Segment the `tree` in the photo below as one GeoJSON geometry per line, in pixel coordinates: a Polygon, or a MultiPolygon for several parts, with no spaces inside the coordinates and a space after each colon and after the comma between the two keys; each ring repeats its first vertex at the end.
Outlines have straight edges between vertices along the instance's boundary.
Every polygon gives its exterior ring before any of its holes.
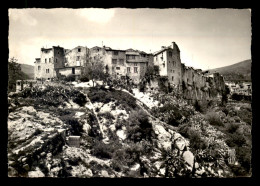
{"type": "Polygon", "coordinates": [[[18,63],[17,62],[18,60],[16,58],[12,57],[8,62],[8,92],[10,92],[15,91],[16,87],[16,80],[23,80],[28,79],[28,76],[24,73],[21,71],[21,65],[18,63]]]}
{"type": "Polygon", "coordinates": [[[99,58],[97,59],[91,59],[89,63],[87,63],[85,68],[84,69],[83,76],[89,77],[87,78],[91,80],[92,80],[93,84],[93,88],[94,86],[94,82],[97,80],[101,80],[105,81],[107,78],[108,74],[109,73],[105,72],[105,67],[103,61],[99,58]]]}

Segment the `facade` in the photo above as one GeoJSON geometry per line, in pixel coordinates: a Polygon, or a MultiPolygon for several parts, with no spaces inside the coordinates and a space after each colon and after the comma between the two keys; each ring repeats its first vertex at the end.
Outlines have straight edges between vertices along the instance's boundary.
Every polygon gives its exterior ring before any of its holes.
{"type": "Polygon", "coordinates": [[[64,56],[65,58],[64,50],[62,47],[56,46],[58,47],[53,46],[52,48],[41,48],[41,58],[36,58],[35,65],[35,79],[50,79],[56,77],[57,77],[56,69],[59,68],[63,68],[64,66],[64,56]]]}
{"type": "Polygon", "coordinates": [[[222,83],[223,77],[216,74],[212,75],[206,74],[200,69],[195,69],[192,67],[188,67],[181,63],[179,46],[174,41],[169,47],[164,46],[157,52],[153,54],[149,54],[142,51],[132,49],[122,50],[116,50],[106,46],[100,47],[96,46],[90,49],[86,47],[79,46],[72,49],[71,50],[60,47],[44,48],[41,49],[41,58],[36,58],[35,65],[35,79],[50,79],[62,75],[67,76],[72,74],[78,77],[86,67],[88,63],[93,62],[100,61],[104,63],[105,68],[104,70],[113,77],[122,78],[128,78],[136,84],[140,83],[144,76],[148,66],[155,66],[159,69],[158,76],[167,77],[169,83],[174,86],[180,89],[184,88],[188,90],[193,90],[196,92],[187,91],[186,97],[196,98],[199,99],[206,96],[208,88],[212,83],[212,81],[215,81],[216,87],[220,87],[221,91],[224,88],[222,83]]]}
{"type": "Polygon", "coordinates": [[[180,52],[179,48],[175,42],[172,42],[172,45],[167,47],[166,46],[162,46],[161,50],[154,53],[154,65],[159,67],[159,75],[162,76],[167,76],[170,83],[170,84],[178,86],[181,84],[181,68],[180,52]]]}
{"type": "Polygon", "coordinates": [[[126,50],[126,74],[129,78],[133,80],[134,83],[138,84],[140,81],[144,76],[149,63],[150,62],[151,65],[151,58],[150,61],[149,60],[149,55],[144,52],[131,49],[127,49],[129,50],[126,50]]]}

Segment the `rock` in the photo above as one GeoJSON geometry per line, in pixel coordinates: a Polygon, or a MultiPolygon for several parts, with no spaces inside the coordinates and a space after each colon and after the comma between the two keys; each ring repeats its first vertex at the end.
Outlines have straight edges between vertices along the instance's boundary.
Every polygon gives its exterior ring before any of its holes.
{"type": "Polygon", "coordinates": [[[17,177],[18,176],[18,172],[12,167],[8,166],[8,177],[17,177]]]}
{"type": "Polygon", "coordinates": [[[27,158],[22,158],[22,161],[23,163],[26,162],[27,158]]]}
{"type": "Polygon", "coordinates": [[[123,140],[126,139],[126,135],[124,131],[125,130],[118,130],[116,133],[119,138],[123,140]]]}
{"type": "Polygon", "coordinates": [[[131,169],[131,170],[136,171],[140,168],[140,164],[135,164],[131,169]]]}
{"type": "Polygon", "coordinates": [[[194,156],[192,152],[190,151],[185,151],[183,154],[183,158],[185,162],[186,162],[192,167],[193,167],[194,161],[194,156]]]}
{"type": "Polygon", "coordinates": [[[166,168],[162,168],[159,170],[162,175],[165,175],[166,170],[164,169],[166,168]]]}
{"type": "Polygon", "coordinates": [[[175,145],[178,149],[182,151],[182,149],[183,151],[186,146],[186,143],[184,139],[181,137],[177,138],[175,141],[175,145]]]}
{"type": "Polygon", "coordinates": [[[22,167],[27,171],[29,171],[30,168],[28,164],[26,164],[22,167]]]}
{"type": "Polygon", "coordinates": [[[199,168],[199,165],[196,161],[195,163],[195,167],[196,169],[199,168]]]}
{"type": "Polygon", "coordinates": [[[109,177],[109,175],[107,171],[106,170],[102,170],[100,173],[100,176],[103,177],[109,177]]]}
{"type": "Polygon", "coordinates": [[[44,152],[43,152],[39,155],[44,156],[47,154],[44,152]]]}
{"type": "Polygon", "coordinates": [[[32,171],[28,172],[28,177],[45,177],[44,173],[40,171],[41,170],[37,167],[35,171],[32,171]]]}

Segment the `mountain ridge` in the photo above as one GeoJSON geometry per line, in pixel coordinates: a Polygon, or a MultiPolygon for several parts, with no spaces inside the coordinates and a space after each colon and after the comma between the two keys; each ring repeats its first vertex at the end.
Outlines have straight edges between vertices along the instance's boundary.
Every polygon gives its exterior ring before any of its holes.
{"type": "Polygon", "coordinates": [[[226,80],[231,81],[238,81],[236,80],[243,81],[251,81],[251,67],[252,61],[251,59],[247,59],[247,60],[242,61],[234,64],[209,70],[209,73],[218,72],[222,75],[223,75],[226,80]]]}
{"type": "Polygon", "coordinates": [[[27,76],[28,74],[29,79],[34,79],[34,66],[26,64],[24,64],[20,63],[21,67],[21,71],[25,73],[27,76]]]}

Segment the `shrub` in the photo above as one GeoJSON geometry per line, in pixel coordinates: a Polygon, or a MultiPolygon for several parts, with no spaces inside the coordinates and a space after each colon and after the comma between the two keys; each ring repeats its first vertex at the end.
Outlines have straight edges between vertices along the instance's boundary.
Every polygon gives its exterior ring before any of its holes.
{"type": "Polygon", "coordinates": [[[83,131],[83,125],[77,120],[79,119],[73,118],[72,114],[68,115],[64,115],[59,118],[63,121],[63,122],[69,126],[71,134],[73,135],[77,135],[81,136],[81,135],[83,131]]]}
{"type": "Polygon", "coordinates": [[[149,121],[148,116],[143,110],[139,110],[137,111],[132,111],[130,114],[127,127],[128,137],[131,140],[135,142],[138,142],[142,140],[143,139],[151,140],[153,135],[153,132],[152,125],[149,121]]]}
{"type": "Polygon", "coordinates": [[[209,122],[211,125],[218,126],[224,126],[224,125],[220,118],[218,114],[214,112],[208,112],[205,117],[206,117],[206,118],[209,122]]]}
{"type": "Polygon", "coordinates": [[[63,79],[68,82],[75,81],[76,77],[75,79],[75,75],[71,74],[72,75],[68,75],[68,76],[63,79]]]}
{"type": "Polygon", "coordinates": [[[202,150],[207,148],[207,144],[201,137],[199,133],[191,128],[190,127],[188,124],[184,124],[182,125],[178,128],[178,132],[182,135],[190,140],[190,147],[196,150],[197,149],[202,149],[202,150]]]}
{"type": "Polygon", "coordinates": [[[118,90],[113,89],[109,90],[106,90],[98,89],[94,87],[95,88],[91,88],[88,94],[89,98],[92,102],[97,102],[108,103],[112,101],[118,101],[119,104],[123,104],[121,105],[128,110],[134,109],[137,107],[136,100],[136,99],[129,94],[125,92],[118,90]]]}
{"type": "Polygon", "coordinates": [[[234,134],[229,134],[227,140],[226,138],[226,142],[229,147],[242,146],[245,144],[246,144],[246,140],[244,136],[240,134],[236,133],[232,133],[234,134]]]}
{"type": "Polygon", "coordinates": [[[203,113],[205,113],[207,109],[210,105],[210,102],[204,101],[199,101],[197,99],[193,105],[196,111],[203,113]]]}
{"type": "Polygon", "coordinates": [[[88,76],[87,75],[84,75],[80,76],[79,80],[82,82],[88,82],[89,80],[88,76]]]}
{"type": "Polygon", "coordinates": [[[110,121],[115,119],[115,117],[109,112],[105,112],[103,113],[98,113],[98,116],[103,117],[109,120],[110,121]]]}
{"type": "Polygon", "coordinates": [[[238,101],[241,101],[243,99],[243,95],[240,95],[236,93],[234,93],[231,95],[231,99],[238,101]]]}
{"type": "Polygon", "coordinates": [[[87,101],[86,96],[83,94],[77,91],[73,91],[76,92],[74,99],[73,97],[73,102],[74,102],[81,106],[84,106],[87,101]]]}
{"type": "Polygon", "coordinates": [[[230,133],[235,133],[239,127],[239,125],[234,123],[230,123],[227,127],[227,131],[230,133]]]}
{"type": "Polygon", "coordinates": [[[112,148],[111,150],[110,145],[108,145],[102,142],[103,141],[98,141],[96,140],[93,145],[93,148],[91,152],[93,155],[99,158],[106,159],[111,159],[112,155],[111,152],[112,148]]]}

